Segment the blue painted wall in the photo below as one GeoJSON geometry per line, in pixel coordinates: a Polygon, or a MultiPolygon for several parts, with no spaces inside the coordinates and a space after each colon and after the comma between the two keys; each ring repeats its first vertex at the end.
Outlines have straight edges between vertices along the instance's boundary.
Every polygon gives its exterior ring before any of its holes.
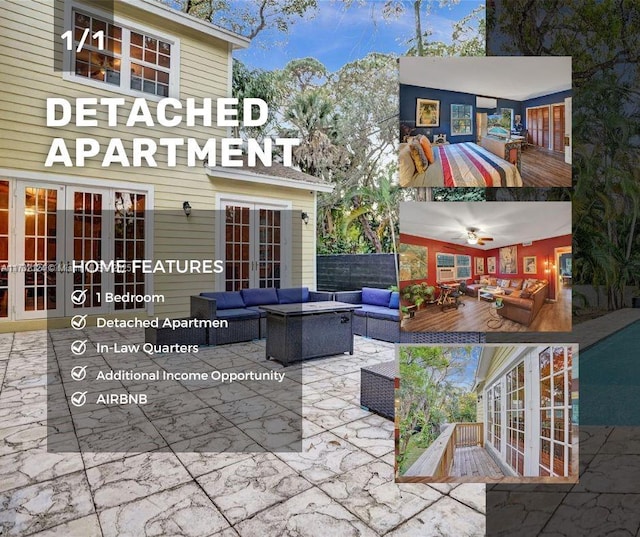
{"type": "Polygon", "coordinates": [[[475,113],[480,112],[485,112],[489,114],[497,113],[499,108],[512,108],[515,115],[520,115],[526,128],[526,108],[530,107],[563,102],[566,97],[572,96],[572,89],[547,95],[524,101],[517,101],[498,98],[496,109],[476,108],[476,95],[458,92],[400,84],[400,114],[401,136],[403,127],[410,129],[412,134],[426,134],[431,141],[434,134],[447,134],[447,140],[453,143],[475,141],[475,134],[462,136],[451,136],[451,104],[471,104],[473,112],[472,117],[472,129],[475,133],[475,113]],[[435,99],[440,101],[440,127],[415,128],[416,112],[416,100],[419,98],[435,99]]]}
{"type": "Polygon", "coordinates": [[[522,102],[522,120],[526,128],[526,109],[530,107],[542,106],[552,104],[560,103],[564,103],[564,99],[572,96],[572,90],[567,90],[565,91],[559,92],[527,100],[522,102]]]}
{"type": "Polygon", "coordinates": [[[400,89],[400,125],[409,127],[413,134],[426,134],[431,141],[434,134],[447,134],[447,140],[453,143],[475,141],[475,135],[451,136],[451,104],[472,104],[472,132],[475,131],[475,108],[476,96],[464,93],[441,90],[401,84],[400,89]],[[416,101],[419,98],[431,99],[440,101],[440,120],[439,127],[421,128],[415,128],[416,114],[416,101]]]}

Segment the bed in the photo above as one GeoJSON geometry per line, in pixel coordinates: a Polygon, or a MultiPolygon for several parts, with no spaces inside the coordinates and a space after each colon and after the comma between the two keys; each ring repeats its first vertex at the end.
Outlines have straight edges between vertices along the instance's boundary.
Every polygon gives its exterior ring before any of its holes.
{"type": "Polygon", "coordinates": [[[477,144],[470,142],[464,142],[455,144],[432,146],[434,161],[423,173],[416,173],[415,165],[412,170],[402,152],[408,151],[407,144],[400,144],[400,186],[407,187],[516,187],[522,186],[522,179],[516,166],[490,152],[477,144]]]}

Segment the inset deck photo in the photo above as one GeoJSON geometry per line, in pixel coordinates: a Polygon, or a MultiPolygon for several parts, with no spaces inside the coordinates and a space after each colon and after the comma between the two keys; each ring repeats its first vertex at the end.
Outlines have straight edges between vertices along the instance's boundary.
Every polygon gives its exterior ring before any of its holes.
{"type": "Polygon", "coordinates": [[[400,380],[396,395],[396,482],[451,482],[570,483],[578,480],[578,417],[577,344],[550,344],[458,346],[454,345],[406,345],[398,347],[400,380]]]}
{"type": "Polygon", "coordinates": [[[572,326],[571,294],[572,266],[571,202],[405,202],[400,204],[400,265],[401,331],[413,332],[569,332],[572,326]]]}
{"type": "Polygon", "coordinates": [[[401,57],[400,62],[400,125],[399,182],[404,187],[571,187],[572,121],[572,82],[570,57],[401,57]]]}

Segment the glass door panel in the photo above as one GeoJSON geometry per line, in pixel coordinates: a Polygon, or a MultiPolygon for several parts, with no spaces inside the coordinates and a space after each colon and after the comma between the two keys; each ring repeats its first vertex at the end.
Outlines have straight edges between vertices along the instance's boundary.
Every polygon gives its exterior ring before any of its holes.
{"type": "Polygon", "coordinates": [[[0,180],[0,319],[8,318],[9,314],[9,274],[8,270],[9,260],[9,210],[10,194],[8,181],[0,180]]]}
{"type": "Polygon", "coordinates": [[[57,263],[62,261],[62,241],[64,224],[61,214],[61,191],[59,187],[48,185],[28,184],[19,186],[17,201],[17,215],[22,215],[17,220],[17,235],[20,239],[17,245],[17,265],[19,269],[16,273],[16,283],[21,295],[17,301],[18,318],[43,318],[47,316],[56,316],[62,314],[64,301],[63,294],[64,284],[62,276],[58,269],[57,263]]]}
{"type": "Polygon", "coordinates": [[[224,207],[224,216],[225,220],[224,227],[225,275],[225,291],[237,291],[251,286],[251,266],[254,262],[251,253],[251,210],[250,206],[235,204],[224,207]]]}
{"type": "Polygon", "coordinates": [[[259,209],[259,260],[258,287],[263,288],[280,288],[281,260],[281,211],[272,209],[259,209]]]}

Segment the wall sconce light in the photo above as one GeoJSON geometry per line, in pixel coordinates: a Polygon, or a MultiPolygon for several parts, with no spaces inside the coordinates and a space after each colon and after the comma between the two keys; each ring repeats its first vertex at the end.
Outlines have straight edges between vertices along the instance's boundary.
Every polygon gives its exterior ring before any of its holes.
{"type": "Polygon", "coordinates": [[[187,217],[190,216],[192,209],[189,202],[187,201],[186,200],[183,204],[183,210],[184,212],[187,217]]]}
{"type": "Polygon", "coordinates": [[[309,217],[308,213],[307,213],[303,211],[301,214],[301,218],[305,225],[307,225],[309,222],[309,217]]]}

